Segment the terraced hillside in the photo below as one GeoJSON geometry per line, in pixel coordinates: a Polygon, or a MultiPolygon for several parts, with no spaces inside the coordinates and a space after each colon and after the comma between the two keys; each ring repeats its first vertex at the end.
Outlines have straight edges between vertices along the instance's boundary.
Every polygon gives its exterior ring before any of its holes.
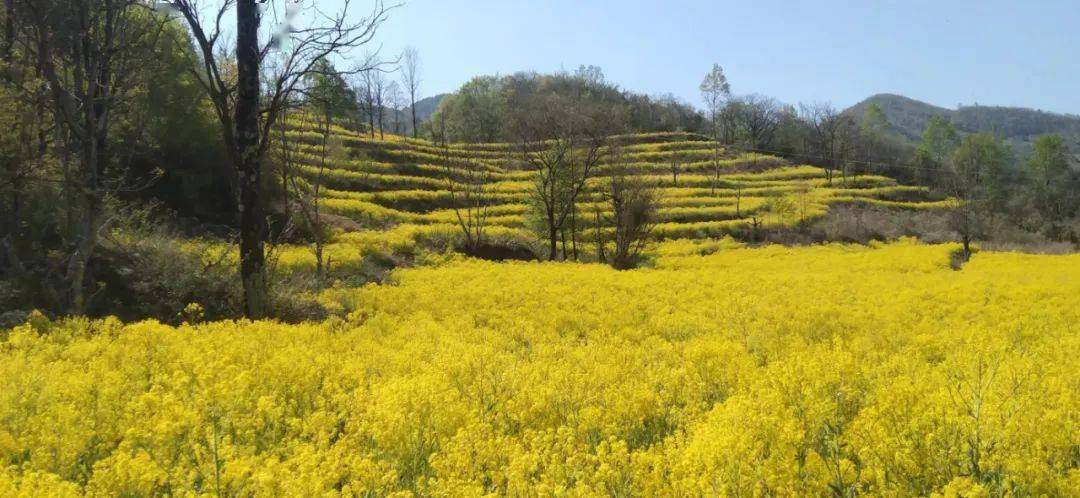
{"type": "MultiPolygon", "coordinates": [[[[792,164],[773,156],[742,153],[720,147],[703,136],[686,133],[655,133],[612,137],[609,148],[620,148],[619,166],[647,179],[659,189],[661,204],[658,223],[652,233],[657,239],[698,238],[745,233],[749,230],[794,226],[824,214],[830,206],[851,202],[908,209],[940,209],[949,202],[932,198],[924,187],[904,186],[887,177],[871,175],[836,178],[830,183],[823,168],[792,164]]],[[[529,223],[529,202],[536,172],[521,160],[521,153],[511,144],[453,144],[443,149],[429,141],[387,135],[383,141],[336,126],[332,128],[332,139],[344,152],[320,169],[322,136],[312,127],[293,126],[287,134],[299,152],[299,173],[310,181],[321,178],[323,212],[348,218],[363,228],[424,233],[452,233],[458,231],[449,178],[468,169],[482,171],[487,183],[484,190],[489,203],[486,217],[490,235],[536,240],[529,223]]],[[[601,187],[616,155],[606,153],[588,187],[601,187]]],[[[604,206],[594,193],[584,195],[578,210],[587,218],[604,206]]]]}

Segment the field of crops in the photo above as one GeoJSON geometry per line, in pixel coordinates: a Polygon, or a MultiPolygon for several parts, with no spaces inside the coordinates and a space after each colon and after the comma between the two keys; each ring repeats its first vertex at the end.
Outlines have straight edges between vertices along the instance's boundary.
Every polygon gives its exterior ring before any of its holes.
{"type": "Polygon", "coordinates": [[[981,252],[959,270],[950,268],[951,245],[842,246],[740,248],[733,241],[679,241],[662,244],[655,268],[620,273],[601,265],[561,263],[494,263],[463,259],[397,272],[394,285],[330,290],[326,297],[349,305],[349,317],[316,324],[219,322],[174,328],[156,323],[75,320],[53,323],[40,315],[0,337],[0,496],[171,496],[478,495],[549,496],[869,495],[874,496],[1069,496],[1080,490],[1080,369],[1080,257],[981,252]]]}
{"type": "MultiPolygon", "coordinates": [[[[764,228],[789,227],[824,214],[831,204],[853,203],[911,209],[941,209],[947,202],[931,198],[925,188],[899,185],[890,178],[869,174],[853,175],[845,179],[838,174],[830,184],[823,169],[789,164],[776,157],[721,148],[701,136],[684,133],[657,133],[614,137],[610,142],[621,149],[620,166],[647,178],[658,190],[662,205],[653,235],[661,239],[716,237],[744,230],[755,224],[764,228]],[[676,174],[670,171],[675,160],[676,174]]],[[[526,167],[512,167],[520,155],[508,144],[455,144],[446,151],[428,141],[389,136],[383,141],[334,126],[332,140],[344,149],[343,157],[332,159],[324,170],[319,171],[321,135],[309,127],[294,126],[287,136],[296,144],[299,173],[311,181],[318,177],[325,188],[324,211],[352,219],[365,227],[384,228],[397,225],[415,225],[434,232],[454,227],[456,222],[447,175],[465,168],[480,168],[489,182],[485,192],[491,203],[488,225],[509,231],[524,239],[536,238],[528,230],[527,212],[535,173],[526,167]]],[[[601,187],[616,155],[607,154],[589,185],[601,187]]],[[[580,211],[590,214],[600,200],[587,193],[581,201],[580,211]]]]}

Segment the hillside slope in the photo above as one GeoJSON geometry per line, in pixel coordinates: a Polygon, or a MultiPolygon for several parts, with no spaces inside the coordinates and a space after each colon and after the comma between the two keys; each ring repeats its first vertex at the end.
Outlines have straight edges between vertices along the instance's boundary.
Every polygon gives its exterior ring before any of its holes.
{"type": "MultiPolygon", "coordinates": [[[[827,180],[824,169],[790,164],[778,157],[756,154],[742,154],[721,148],[714,162],[715,144],[698,135],[678,132],[618,136],[611,140],[624,150],[625,165],[657,187],[662,201],[654,236],[662,239],[714,237],[759,228],[789,227],[824,214],[829,206],[840,203],[857,203],[916,209],[937,209],[946,203],[930,197],[925,188],[899,185],[888,177],[868,175],[827,180]],[[676,176],[670,172],[673,160],[679,166],[676,176]]],[[[445,151],[428,141],[389,135],[382,141],[336,126],[335,137],[345,146],[347,158],[333,163],[322,173],[316,166],[319,136],[312,128],[294,128],[290,135],[303,151],[299,172],[310,180],[320,177],[325,189],[324,212],[349,218],[364,227],[381,230],[406,224],[432,230],[453,232],[458,222],[450,194],[449,178],[468,168],[482,168],[488,181],[485,190],[489,201],[487,223],[494,229],[526,239],[535,239],[530,227],[529,204],[535,172],[518,160],[510,144],[453,144],[445,151]]],[[[605,159],[590,184],[594,192],[584,196],[579,207],[582,216],[592,221],[597,210],[607,209],[598,194],[612,165],[605,159]]],[[[585,231],[595,229],[592,222],[578,224],[585,231]]]]}
{"type": "Polygon", "coordinates": [[[1080,144],[1080,116],[1059,114],[1027,108],[991,106],[962,106],[954,110],[937,106],[903,96],[891,94],[876,94],[843,111],[860,119],[869,103],[876,103],[882,108],[894,132],[911,141],[918,141],[927,122],[933,116],[943,116],[950,120],[961,133],[993,133],[1004,137],[1017,153],[1024,157],[1030,150],[1031,143],[1036,136],[1047,134],[1061,134],[1072,144],[1080,144]]]}

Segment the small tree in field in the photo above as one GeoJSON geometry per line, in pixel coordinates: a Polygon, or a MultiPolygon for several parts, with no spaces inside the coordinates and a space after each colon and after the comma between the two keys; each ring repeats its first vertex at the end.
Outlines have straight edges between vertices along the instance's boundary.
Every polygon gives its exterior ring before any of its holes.
{"type": "Polygon", "coordinates": [[[951,166],[947,182],[947,189],[956,201],[951,214],[951,226],[959,234],[965,255],[971,255],[970,243],[976,238],[984,235],[995,206],[1003,202],[1001,184],[1008,163],[1009,153],[1008,148],[1000,140],[989,134],[977,134],[964,137],[960,145],[952,155],[951,166]]]}
{"type": "Polygon", "coordinates": [[[718,64],[714,64],[709,73],[707,73],[699,87],[704,102],[711,122],[713,126],[713,139],[719,141],[719,122],[720,114],[727,101],[731,96],[731,87],[722,69],[718,64]]]}
{"type": "Polygon", "coordinates": [[[464,235],[466,252],[474,255],[483,244],[492,202],[489,190],[490,173],[484,169],[482,164],[469,160],[462,161],[460,166],[454,166],[448,145],[444,140],[442,144],[443,157],[451,203],[459,227],[464,235]]]}
{"type": "Polygon", "coordinates": [[[828,183],[831,187],[836,171],[840,171],[846,184],[847,166],[855,147],[858,130],[854,120],[849,116],[841,113],[827,102],[800,106],[801,119],[805,128],[805,138],[808,148],[825,169],[828,183]]]}
{"type": "Polygon", "coordinates": [[[408,100],[411,117],[412,132],[413,138],[418,138],[418,125],[416,113],[416,102],[421,84],[420,69],[420,57],[418,51],[413,47],[407,47],[402,54],[402,81],[404,93],[408,96],[408,100]]]}
{"type": "Polygon", "coordinates": [[[618,270],[635,268],[640,260],[640,254],[649,240],[658,218],[659,196],[657,189],[643,177],[632,174],[621,159],[622,155],[617,152],[605,188],[601,194],[610,209],[607,225],[613,230],[611,237],[612,252],[607,252],[605,238],[598,236],[598,253],[604,258],[610,254],[610,264],[618,270]]]}
{"type": "Polygon", "coordinates": [[[572,242],[576,247],[577,232],[576,219],[578,199],[606,153],[607,138],[613,129],[612,124],[618,121],[605,110],[582,101],[558,96],[551,96],[541,99],[534,99],[510,106],[513,110],[509,127],[520,139],[522,159],[537,170],[531,200],[540,221],[549,246],[549,260],[557,259],[560,235],[564,241],[563,259],[567,256],[564,232],[569,228],[572,242]]]}

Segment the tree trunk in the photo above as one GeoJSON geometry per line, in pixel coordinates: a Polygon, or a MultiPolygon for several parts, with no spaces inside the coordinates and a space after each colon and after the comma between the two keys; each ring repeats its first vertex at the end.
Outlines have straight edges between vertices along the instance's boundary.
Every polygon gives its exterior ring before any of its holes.
{"type": "Polygon", "coordinates": [[[260,93],[259,76],[259,52],[258,39],[259,17],[255,0],[237,0],[237,100],[235,110],[236,142],[239,162],[238,169],[241,277],[243,286],[243,305],[245,316],[254,319],[266,317],[268,309],[268,299],[266,285],[264,243],[266,227],[263,218],[260,191],[261,158],[259,152],[259,127],[258,118],[260,93]]]}
{"type": "Polygon", "coordinates": [[[374,105],[369,103],[367,107],[368,107],[369,128],[370,132],[370,136],[373,140],[375,137],[375,114],[374,105]]]}
{"type": "Polygon", "coordinates": [[[81,153],[79,159],[79,181],[77,189],[79,202],[78,218],[74,251],[70,258],[67,270],[71,296],[71,315],[84,315],[86,311],[85,279],[90,259],[96,246],[97,238],[97,220],[101,205],[99,189],[99,174],[102,167],[100,163],[103,157],[104,138],[102,132],[97,128],[98,120],[97,114],[101,109],[97,102],[85,108],[85,127],[81,153]]]}
{"type": "Polygon", "coordinates": [[[5,0],[5,15],[4,38],[4,42],[2,60],[5,62],[10,63],[12,59],[13,49],[15,37],[15,27],[13,11],[14,11],[14,4],[13,0],[5,0]]]}
{"type": "Polygon", "coordinates": [[[567,250],[566,233],[566,229],[561,229],[560,232],[561,240],[562,260],[565,261],[567,260],[567,250]]]}
{"type": "Polygon", "coordinates": [[[599,208],[594,211],[595,217],[595,241],[597,248],[597,257],[599,262],[605,263],[604,244],[601,231],[602,226],[599,208]]]}
{"type": "Polygon", "coordinates": [[[384,109],[380,101],[378,108],[378,121],[380,141],[385,139],[384,132],[384,109]]]}
{"type": "Polygon", "coordinates": [[[557,259],[558,229],[555,226],[554,221],[551,216],[549,218],[549,260],[553,261],[557,259]]]}
{"type": "Polygon", "coordinates": [[[410,97],[411,103],[410,110],[411,110],[413,138],[416,139],[418,136],[417,120],[415,106],[415,95],[411,94],[410,97]]]}
{"type": "Polygon", "coordinates": [[[571,234],[572,250],[573,258],[576,262],[579,258],[579,255],[577,241],[577,233],[578,229],[576,223],[576,204],[571,211],[570,215],[571,217],[571,234]]]}
{"type": "Polygon", "coordinates": [[[84,206],[79,215],[78,231],[75,250],[69,261],[68,274],[71,296],[71,315],[84,315],[86,310],[85,279],[90,260],[96,241],[96,213],[99,208],[99,204],[93,195],[83,195],[84,206]]]}

